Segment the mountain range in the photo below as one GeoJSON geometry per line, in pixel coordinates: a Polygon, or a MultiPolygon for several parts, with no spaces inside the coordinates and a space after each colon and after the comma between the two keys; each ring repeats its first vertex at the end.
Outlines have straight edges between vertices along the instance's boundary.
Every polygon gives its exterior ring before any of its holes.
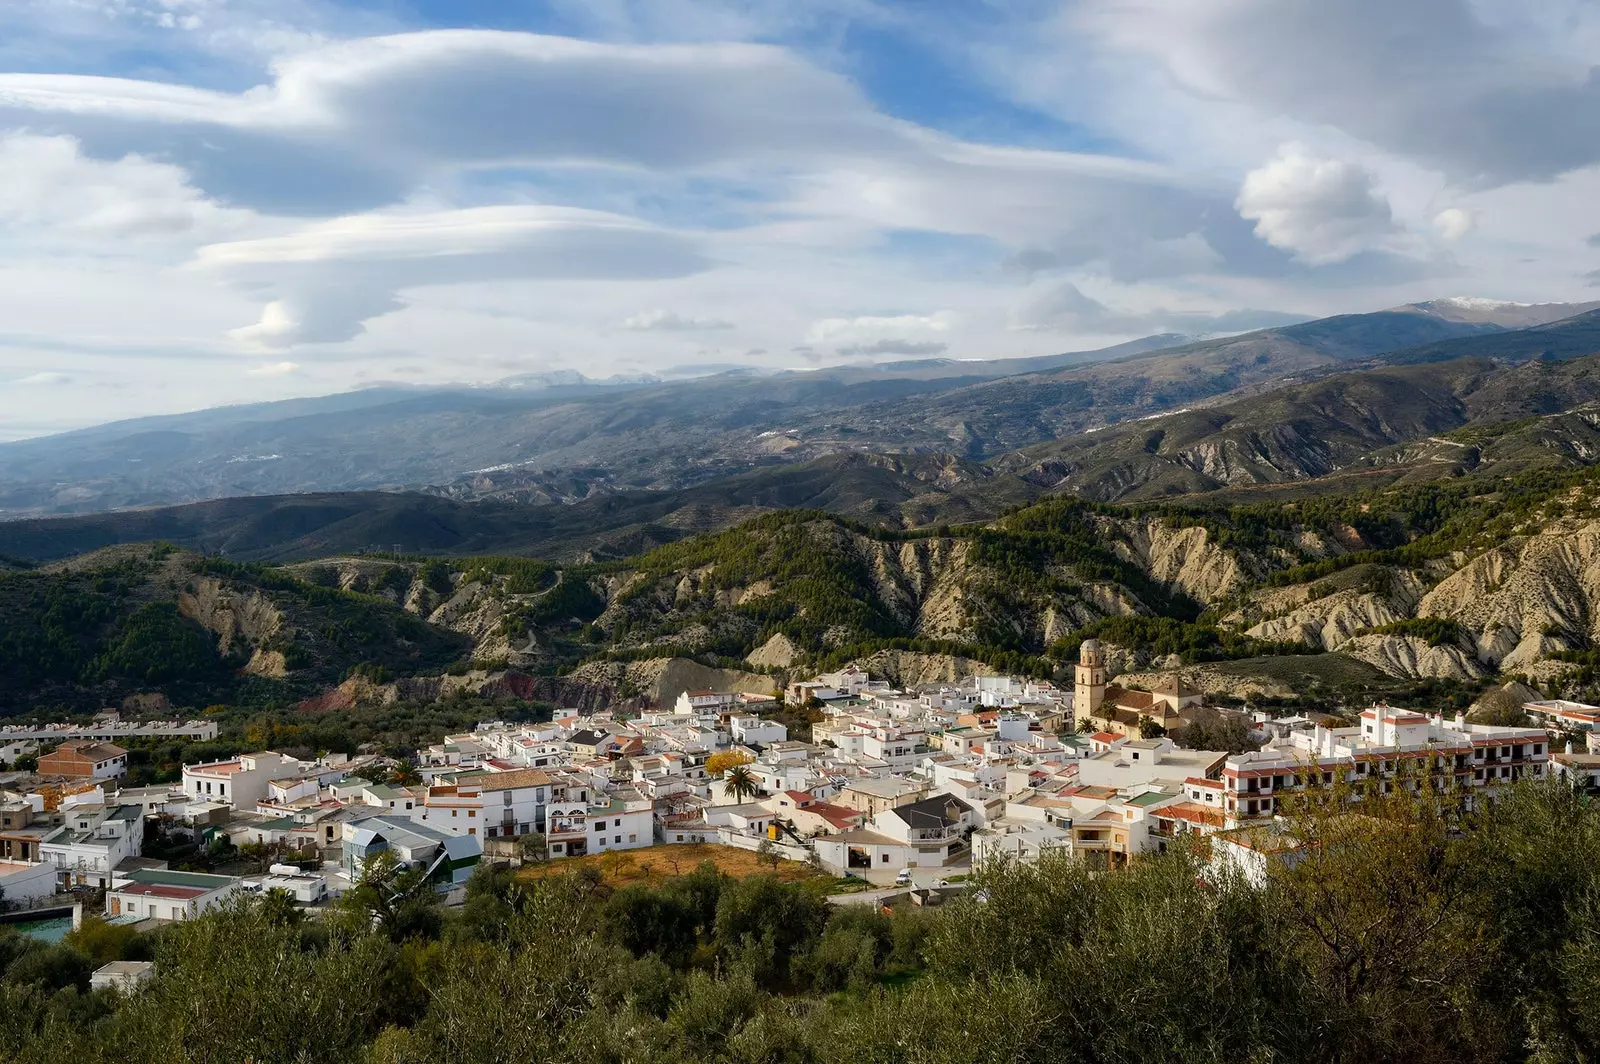
{"type": "Polygon", "coordinates": [[[450,498],[569,503],[602,495],[687,488],[750,471],[848,453],[908,455],[949,454],[974,462],[1159,413],[1222,401],[1387,358],[1436,359],[1452,343],[1476,339],[1475,352],[1501,350],[1503,338],[1592,309],[1594,305],[1493,305],[1436,301],[1371,314],[1347,315],[1203,341],[1163,335],[1098,351],[988,362],[934,359],[767,375],[733,372],[686,380],[592,382],[575,374],[547,374],[483,388],[376,388],[339,395],[145,418],[0,446],[0,514],[6,517],[118,510],[242,496],[425,488],[450,498]]]}
{"type": "Polygon", "coordinates": [[[741,407],[727,398],[753,382],[717,377],[668,385],[547,385],[544,400],[509,398],[495,389],[430,393],[371,392],[129,423],[0,448],[0,466],[15,476],[80,467],[88,478],[54,483],[57,499],[104,480],[129,495],[191,476],[199,491],[198,441],[226,439],[281,457],[238,465],[290,476],[279,495],[237,490],[229,497],[188,504],[0,521],[0,555],[42,562],[117,543],[158,539],[247,560],[287,560],[361,551],[617,558],[776,509],[820,509],[892,529],[980,521],[1053,492],[1121,502],[1293,486],[1300,492],[1336,491],[1448,477],[1477,470],[1586,465],[1600,447],[1600,358],[1600,309],[1505,307],[1508,319],[1555,318],[1520,330],[1494,324],[1489,307],[1437,303],[1367,315],[1347,316],[1155,350],[1074,355],[1078,364],[972,381],[982,370],[935,360],[764,379],[757,390],[800,396],[789,429],[729,428],[725,422],[757,418],[754,398],[741,407]],[[441,461],[449,443],[488,459],[509,425],[535,423],[572,437],[588,463],[544,471],[510,463],[408,491],[300,491],[298,476],[317,476],[311,487],[340,486],[340,463],[367,477],[366,456],[383,440],[391,464],[441,461]],[[618,458],[665,439],[655,468],[700,461],[697,469],[639,485],[618,474],[618,458]],[[705,454],[693,459],[684,435],[720,439],[727,473],[715,476],[705,454]],[[824,407],[826,396],[880,394],[854,406],[824,407]],[[140,474],[108,473],[112,450],[140,474]],[[338,446],[342,458],[317,468],[310,459],[338,446]],[[686,403],[703,414],[693,432],[679,411],[686,403]],[[582,413],[592,431],[550,419],[582,413]],[[966,432],[961,441],[939,427],[953,420],[966,432]],[[730,406],[714,414],[703,408],[719,396],[730,406]],[[1370,354],[1387,343],[1425,340],[1370,354]],[[428,437],[407,452],[404,438],[428,437]]]}
{"type": "MultiPolygon", "coordinates": [[[[1133,352],[1090,352],[1018,374],[938,360],[772,377],[597,384],[561,378],[513,388],[370,392],[107,427],[16,448],[8,466],[108,462],[94,450],[144,442],[168,472],[191,471],[196,440],[335,441],[343,424],[371,445],[456,423],[452,445],[492,448],[507,425],[534,425],[553,410],[589,419],[563,428],[590,464],[482,470],[416,490],[296,492],[0,522],[0,712],[46,696],[62,706],[98,705],[153,689],[174,699],[336,707],[365,699],[431,699],[458,689],[592,706],[692,685],[769,683],[751,673],[813,670],[852,660],[909,683],[993,667],[1059,677],[1082,637],[1098,636],[1128,681],[1182,663],[1217,697],[1326,699],[1473,691],[1498,676],[1587,697],[1600,681],[1600,308],[1507,307],[1453,300],[1133,352]],[[687,427],[685,406],[700,411],[702,439],[722,440],[727,474],[698,470],[641,487],[618,475],[616,459],[687,427]],[[765,428],[756,396],[794,399],[783,429],[765,428]],[[710,410],[707,397],[743,396],[750,410],[710,410]],[[780,438],[794,445],[755,455],[751,443],[780,438]],[[952,441],[946,418],[969,430],[952,441]]],[[[683,442],[660,456],[660,469],[690,456],[683,442]]]]}

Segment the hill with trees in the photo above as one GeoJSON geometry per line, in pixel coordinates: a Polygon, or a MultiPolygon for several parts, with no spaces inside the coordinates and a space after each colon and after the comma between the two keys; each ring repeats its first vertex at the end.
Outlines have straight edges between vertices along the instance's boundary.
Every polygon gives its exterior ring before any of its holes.
{"type": "Polygon", "coordinates": [[[1369,796],[1359,817],[1315,796],[1292,813],[1285,837],[1303,859],[1270,863],[1260,880],[1229,873],[1208,861],[1208,843],[1143,858],[1110,875],[1056,853],[1034,866],[996,865],[978,871],[968,889],[938,908],[828,903],[828,877],[731,879],[710,868],[613,890],[596,869],[526,878],[484,867],[471,882],[465,907],[445,911],[417,873],[380,861],[322,919],[308,919],[281,896],[260,896],[147,935],[91,920],[57,946],[28,940],[0,926],[0,1057],[18,1064],[165,1064],[172,1061],[278,1064],[510,1064],[523,1061],[1000,1064],[1263,1060],[1463,1062],[1584,1061],[1600,1043],[1600,812],[1558,783],[1521,783],[1492,809],[1466,815],[1438,797],[1369,796]],[[130,997],[88,988],[93,967],[118,958],[154,958],[155,978],[130,997]]]}

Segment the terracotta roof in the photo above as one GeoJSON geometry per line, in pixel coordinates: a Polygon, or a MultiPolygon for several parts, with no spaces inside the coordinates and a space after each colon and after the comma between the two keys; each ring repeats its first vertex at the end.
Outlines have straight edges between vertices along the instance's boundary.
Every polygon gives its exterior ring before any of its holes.
{"type": "Polygon", "coordinates": [[[88,740],[70,740],[61,744],[52,754],[73,754],[96,763],[107,761],[127,754],[126,750],[111,743],[88,740]]]}
{"type": "Polygon", "coordinates": [[[1202,777],[1190,777],[1185,780],[1185,784],[1208,787],[1209,788],[1221,789],[1223,785],[1221,781],[1202,777]]]}
{"type": "Polygon", "coordinates": [[[1156,810],[1151,815],[1159,819],[1177,819],[1221,828],[1225,823],[1225,818],[1220,812],[1192,802],[1182,802],[1156,810]]]}
{"type": "Polygon", "coordinates": [[[503,773],[490,773],[476,774],[464,782],[472,782],[484,790],[513,790],[519,787],[550,787],[550,774],[540,768],[515,768],[503,773]]]}
{"type": "Polygon", "coordinates": [[[1091,741],[1102,742],[1115,742],[1123,738],[1120,734],[1108,731],[1101,731],[1090,736],[1091,741]]]}
{"type": "Polygon", "coordinates": [[[1105,701],[1117,707],[1132,710],[1147,710],[1155,703],[1155,698],[1150,692],[1131,690],[1112,685],[1107,687],[1105,695],[1105,701]]]}
{"type": "Polygon", "coordinates": [[[806,812],[814,814],[821,817],[834,827],[842,829],[863,821],[866,816],[863,812],[846,807],[824,802],[818,802],[806,807],[806,812]]]}
{"type": "Polygon", "coordinates": [[[114,893],[126,895],[150,896],[178,900],[190,900],[205,895],[209,891],[199,888],[137,883],[133,883],[115,889],[114,893]]]}

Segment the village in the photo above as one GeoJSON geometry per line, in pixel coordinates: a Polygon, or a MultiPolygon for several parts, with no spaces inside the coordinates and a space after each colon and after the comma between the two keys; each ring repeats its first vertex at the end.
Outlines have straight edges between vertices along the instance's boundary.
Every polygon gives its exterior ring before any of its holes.
{"type": "MultiPolygon", "coordinates": [[[[1151,692],[1109,684],[1099,646],[1083,643],[1072,689],[1013,677],[981,676],[904,691],[853,667],[766,692],[684,691],[670,704],[625,720],[612,712],[565,714],[540,724],[487,721],[419,751],[415,765],[394,765],[371,753],[303,761],[268,750],[183,766],[181,784],[123,787],[128,752],[109,738],[131,726],[102,723],[49,747],[53,733],[37,728],[5,750],[40,750],[36,769],[0,774],[0,904],[13,913],[71,911],[129,924],[190,920],[239,892],[279,891],[312,911],[351,889],[377,854],[422,872],[445,900],[457,898],[481,862],[538,863],[689,845],[728,847],[791,862],[881,892],[956,889],[974,867],[995,860],[1031,862],[1059,850],[1108,870],[1197,835],[1209,840],[1211,860],[1263,877],[1268,861],[1292,859],[1295,841],[1283,829],[1284,796],[1317,785],[1414,786],[1423,773],[1478,803],[1515,781],[1557,775],[1588,791],[1600,790],[1600,708],[1572,702],[1528,702],[1533,727],[1493,726],[1375,703],[1353,723],[1316,714],[1281,717],[1211,707],[1176,675],[1151,692]],[[174,869],[164,854],[220,847],[258,858],[257,874],[227,874],[174,869]],[[1189,748],[1173,740],[1199,715],[1231,721],[1252,747],[1241,752],[1189,748]],[[773,715],[779,700],[813,710],[809,738],[794,737],[773,715]]],[[[166,733],[207,733],[201,722],[169,722],[166,733]]]]}

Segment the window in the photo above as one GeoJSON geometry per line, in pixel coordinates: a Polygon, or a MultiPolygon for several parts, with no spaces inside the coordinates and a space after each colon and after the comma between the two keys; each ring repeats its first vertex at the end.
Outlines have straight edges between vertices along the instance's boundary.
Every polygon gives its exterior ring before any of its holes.
{"type": "Polygon", "coordinates": [[[880,855],[880,863],[888,863],[890,859],[889,855],[886,853],[880,855]]]}
{"type": "Polygon", "coordinates": [[[613,828],[621,828],[621,819],[617,819],[613,821],[613,828]]]}
{"type": "Polygon", "coordinates": [[[628,841],[631,843],[637,841],[637,835],[631,832],[628,837],[628,841]]]}
{"type": "Polygon", "coordinates": [[[603,820],[602,822],[598,822],[594,825],[594,829],[598,832],[603,832],[606,826],[603,820]]]}
{"type": "Polygon", "coordinates": [[[460,812],[458,810],[452,809],[451,812],[451,818],[456,818],[460,812]]]}
{"type": "Polygon", "coordinates": [[[468,810],[468,814],[469,818],[475,818],[477,810],[468,810]]]}
{"type": "Polygon", "coordinates": [[[620,844],[622,841],[622,837],[619,835],[614,838],[614,844],[620,844]]]}

